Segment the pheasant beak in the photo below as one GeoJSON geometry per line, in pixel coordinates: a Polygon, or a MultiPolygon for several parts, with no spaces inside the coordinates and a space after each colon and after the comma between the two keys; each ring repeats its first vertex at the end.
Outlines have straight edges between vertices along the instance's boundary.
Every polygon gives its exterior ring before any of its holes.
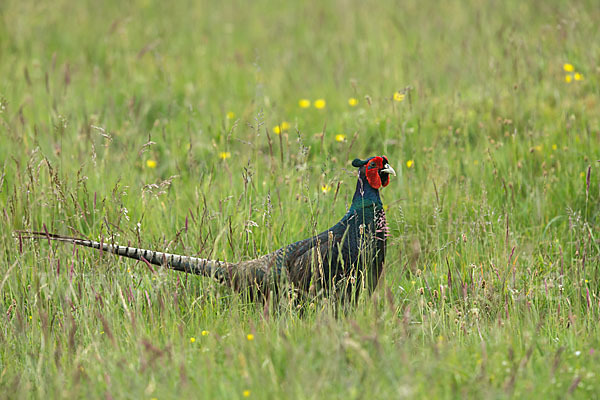
{"type": "Polygon", "coordinates": [[[396,176],[396,172],[395,171],[389,164],[385,164],[384,168],[379,172],[382,172],[396,176]]]}

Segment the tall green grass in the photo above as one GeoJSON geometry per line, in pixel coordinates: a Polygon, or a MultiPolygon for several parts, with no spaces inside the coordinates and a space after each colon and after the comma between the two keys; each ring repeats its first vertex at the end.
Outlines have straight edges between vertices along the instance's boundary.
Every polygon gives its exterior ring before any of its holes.
{"type": "Polygon", "coordinates": [[[276,4],[266,1],[217,3],[209,2],[34,2],[6,0],[0,4],[0,319],[0,392],[6,398],[244,398],[320,398],[595,397],[599,388],[600,130],[599,106],[600,11],[594,1],[346,2],[276,4]],[[328,299],[315,299],[301,311],[287,304],[254,304],[205,278],[183,275],[71,246],[21,240],[12,233],[18,229],[45,229],[173,252],[230,260],[254,258],[330,227],[346,212],[355,186],[352,158],[385,154],[399,174],[383,192],[390,229],[385,275],[375,293],[339,315],[328,299]],[[301,98],[312,101],[309,109],[298,106],[301,98]],[[313,107],[316,99],[327,101],[324,109],[313,107]]]}

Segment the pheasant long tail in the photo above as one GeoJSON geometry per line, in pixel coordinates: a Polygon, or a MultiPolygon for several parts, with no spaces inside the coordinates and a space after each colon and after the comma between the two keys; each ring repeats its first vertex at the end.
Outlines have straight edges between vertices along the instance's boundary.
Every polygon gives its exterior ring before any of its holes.
{"type": "Polygon", "coordinates": [[[232,282],[232,264],[225,262],[194,257],[173,254],[126,246],[115,245],[86,239],[64,236],[52,233],[31,231],[18,231],[16,232],[21,238],[44,239],[52,241],[64,242],[95,249],[120,256],[125,257],[168,268],[174,270],[194,274],[213,277],[225,284],[232,282]]]}

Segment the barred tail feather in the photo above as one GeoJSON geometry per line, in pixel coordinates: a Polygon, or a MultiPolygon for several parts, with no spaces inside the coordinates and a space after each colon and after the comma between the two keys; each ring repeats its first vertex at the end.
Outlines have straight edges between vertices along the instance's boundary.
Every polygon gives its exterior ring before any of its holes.
{"type": "Polygon", "coordinates": [[[231,264],[226,262],[173,254],[132,247],[115,245],[86,239],[64,236],[51,233],[31,231],[16,231],[20,238],[27,238],[71,243],[76,245],[93,248],[120,256],[146,262],[152,264],[183,272],[211,277],[215,278],[223,283],[227,283],[231,282],[231,264]]]}

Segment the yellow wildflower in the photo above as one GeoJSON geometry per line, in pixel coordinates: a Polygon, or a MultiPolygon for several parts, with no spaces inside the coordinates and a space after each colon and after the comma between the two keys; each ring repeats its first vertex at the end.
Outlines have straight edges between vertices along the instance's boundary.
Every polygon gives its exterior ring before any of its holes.
{"type": "Polygon", "coordinates": [[[254,335],[250,333],[249,335],[248,333],[246,337],[248,341],[253,341],[254,339],[254,335]]]}
{"type": "Polygon", "coordinates": [[[190,343],[193,343],[197,340],[193,337],[190,338],[190,343]]]}
{"type": "Polygon", "coordinates": [[[202,336],[207,336],[209,333],[209,331],[205,330],[204,329],[201,333],[202,336]]]}
{"type": "Polygon", "coordinates": [[[326,101],[323,99],[316,99],[314,103],[314,107],[318,109],[321,109],[325,108],[326,105],[326,101]]]}
{"type": "Polygon", "coordinates": [[[227,159],[231,157],[231,153],[229,152],[220,152],[219,154],[219,158],[223,160],[227,159]]]}
{"type": "Polygon", "coordinates": [[[358,100],[356,98],[352,97],[348,99],[348,104],[352,107],[356,106],[358,104],[358,100]]]}
{"type": "Polygon", "coordinates": [[[273,131],[274,133],[279,135],[281,132],[286,131],[290,128],[290,126],[289,122],[285,121],[284,121],[279,124],[273,127],[273,131]]]}
{"type": "Polygon", "coordinates": [[[146,166],[149,168],[153,169],[157,167],[157,162],[154,160],[150,159],[146,161],[146,166]]]}
{"type": "Polygon", "coordinates": [[[557,150],[557,145],[556,144],[552,144],[552,150],[557,150]]]}
{"type": "Polygon", "coordinates": [[[346,136],[343,134],[338,134],[335,136],[335,140],[338,142],[344,142],[346,140],[346,136]]]}
{"type": "Polygon", "coordinates": [[[228,119],[232,119],[235,118],[235,113],[233,111],[229,111],[226,115],[227,120],[228,119]]]}
{"type": "Polygon", "coordinates": [[[580,175],[580,177],[585,178],[583,177],[587,177],[586,176],[585,172],[581,172],[580,175]]]}
{"type": "Polygon", "coordinates": [[[244,390],[243,393],[243,397],[249,397],[251,393],[250,390],[244,390]]]}
{"type": "Polygon", "coordinates": [[[404,100],[405,96],[403,93],[399,92],[395,92],[393,96],[393,99],[398,102],[402,102],[404,100]]]}
{"type": "Polygon", "coordinates": [[[572,81],[572,77],[569,73],[568,75],[565,75],[565,82],[570,83],[572,81]]]}
{"type": "Polygon", "coordinates": [[[321,189],[323,193],[328,193],[331,189],[332,188],[328,185],[326,184],[321,186],[321,189]]]}
{"type": "Polygon", "coordinates": [[[575,73],[574,75],[574,79],[577,81],[581,81],[583,79],[583,75],[580,73],[575,73]]]}
{"type": "Polygon", "coordinates": [[[407,168],[412,168],[413,164],[414,166],[414,161],[412,160],[408,160],[406,163],[407,168]]]}
{"type": "Polygon", "coordinates": [[[563,66],[564,71],[567,72],[572,72],[574,71],[574,67],[573,65],[569,63],[565,63],[563,66]]]}
{"type": "Polygon", "coordinates": [[[299,102],[299,106],[302,108],[306,108],[310,107],[311,103],[311,101],[307,99],[300,99],[299,102]]]}

